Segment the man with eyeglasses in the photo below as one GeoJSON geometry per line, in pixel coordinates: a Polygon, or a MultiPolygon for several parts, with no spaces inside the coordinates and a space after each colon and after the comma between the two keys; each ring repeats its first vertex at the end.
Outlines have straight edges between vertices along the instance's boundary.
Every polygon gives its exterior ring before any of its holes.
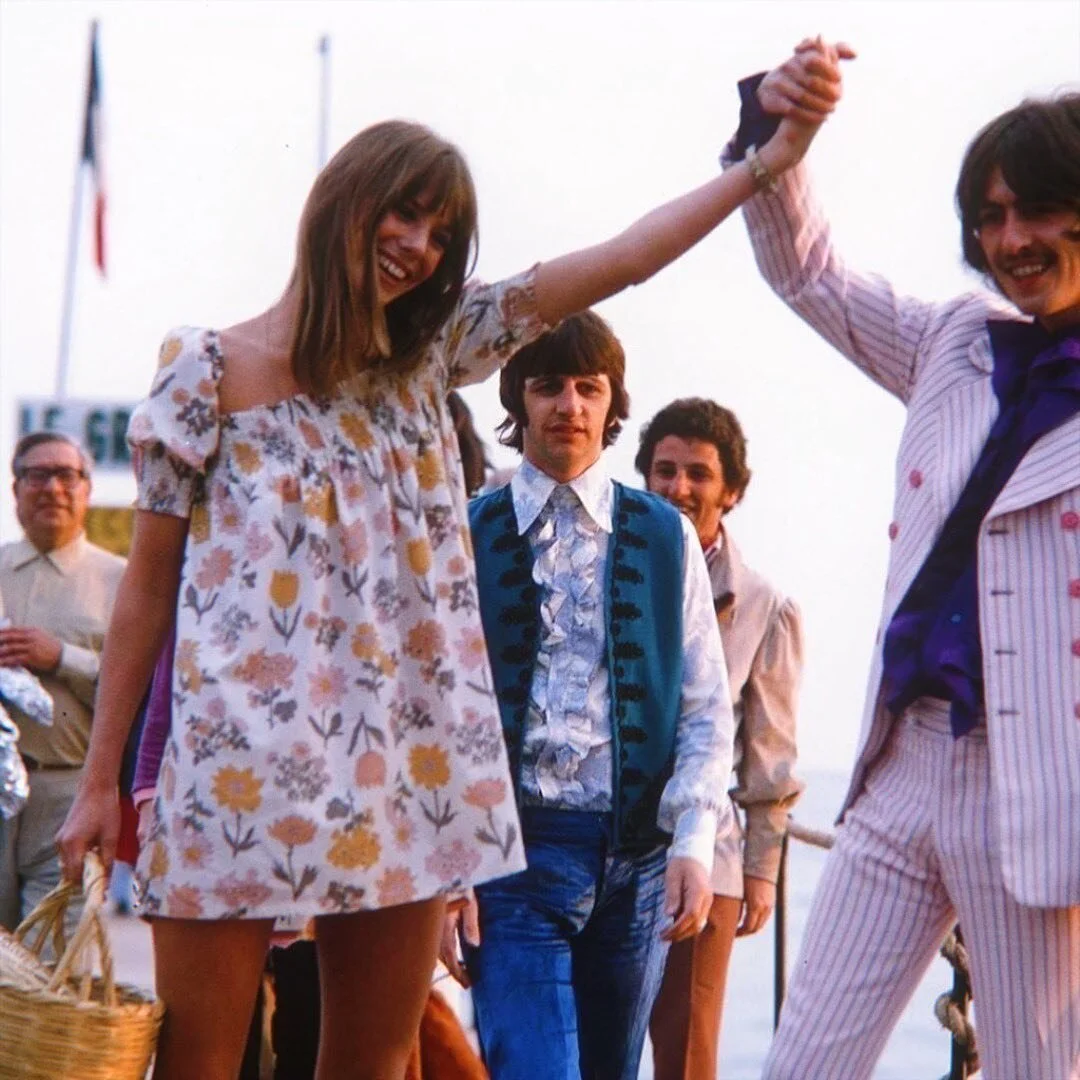
{"type": "Polygon", "coordinates": [[[89,460],[79,445],[59,432],[39,432],[25,435],[16,446],[12,462],[17,517],[24,533],[23,539],[0,546],[0,638],[0,666],[24,666],[37,675],[54,700],[54,720],[46,727],[12,707],[10,715],[20,730],[19,748],[29,773],[31,795],[18,817],[0,821],[0,925],[12,929],[60,879],[60,866],[54,839],[74,797],[89,738],[100,653],[125,561],[89,542],[83,533],[91,488],[89,460]]]}

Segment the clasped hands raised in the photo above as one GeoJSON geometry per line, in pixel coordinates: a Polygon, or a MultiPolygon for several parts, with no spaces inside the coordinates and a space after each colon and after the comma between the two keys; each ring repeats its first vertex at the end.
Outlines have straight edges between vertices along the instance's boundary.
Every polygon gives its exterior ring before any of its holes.
{"type": "Polygon", "coordinates": [[[842,94],[841,61],[855,58],[856,52],[845,43],[828,44],[819,36],[799,43],[791,57],[767,74],[757,88],[757,98],[764,112],[783,118],[777,133],[760,155],[772,174],[778,175],[801,160],[821,125],[834,110],[842,94]]]}

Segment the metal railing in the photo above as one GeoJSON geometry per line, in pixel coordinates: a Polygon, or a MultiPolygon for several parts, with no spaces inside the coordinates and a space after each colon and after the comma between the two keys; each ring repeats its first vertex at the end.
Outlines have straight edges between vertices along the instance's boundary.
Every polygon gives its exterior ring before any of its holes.
{"type": "MultiPolygon", "coordinates": [[[[968,1080],[980,1069],[975,1034],[968,1012],[971,1001],[971,990],[967,953],[958,924],[946,939],[941,948],[941,955],[953,966],[953,987],[936,999],[934,1010],[936,1018],[950,1033],[950,1071],[942,1080],[968,1080]]],[[[827,850],[832,847],[835,837],[831,830],[812,829],[790,818],[783,842],[774,919],[774,1030],[778,1026],[781,1008],[786,994],[787,882],[788,846],[791,839],[827,850]]]]}

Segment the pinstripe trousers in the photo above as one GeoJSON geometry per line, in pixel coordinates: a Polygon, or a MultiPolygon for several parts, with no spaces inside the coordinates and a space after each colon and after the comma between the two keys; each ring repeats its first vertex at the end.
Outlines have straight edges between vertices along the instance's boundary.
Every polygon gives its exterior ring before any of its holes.
{"type": "Polygon", "coordinates": [[[1037,908],[1019,905],[1004,889],[984,729],[955,740],[949,731],[947,704],[922,699],[904,714],[840,827],[817,890],[776,1036],[763,1070],[766,1080],[854,1080],[869,1077],[895,1024],[954,921],[961,923],[969,955],[983,1080],[1080,1080],[1080,908],[1037,908]]]}

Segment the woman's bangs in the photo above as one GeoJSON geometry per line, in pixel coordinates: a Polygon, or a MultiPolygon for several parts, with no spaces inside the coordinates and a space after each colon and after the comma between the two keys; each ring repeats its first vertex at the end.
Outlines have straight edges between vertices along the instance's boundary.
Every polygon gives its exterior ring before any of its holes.
{"type": "Polygon", "coordinates": [[[475,230],[476,214],[475,197],[470,176],[464,163],[456,152],[444,148],[426,168],[416,174],[406,187],[406,197],[421,201],[427,210],[446,216],[455,244],[468,243],[475,230]]]}

